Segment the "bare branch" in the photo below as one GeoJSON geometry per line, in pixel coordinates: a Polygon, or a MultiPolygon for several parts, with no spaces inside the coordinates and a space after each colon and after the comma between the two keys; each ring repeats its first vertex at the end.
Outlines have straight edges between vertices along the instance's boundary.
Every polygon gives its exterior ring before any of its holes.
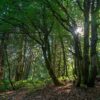
{"type": "Polygon", "coordinates": [[[78,5],[78,6],[83,13],[84,11],[84,10],[81,5],[80,0],[76,0],[76,2],[78,5]]]}
{"type": "Polygon", "coordinates": [[[69,24],[69,23],[66,22],[69,22],[69,21],[63,18],[62,18],[60,14],[59,14],[52,7],[48,0],[46,1],[49,8],[52,11],[53,16],[57,19],[59,23],[61,24],[67,31],[71,32],[68,28],[70,26],[71,27],[69,24]],[[68,25],[68,27],[66,25],[68,25]],[[64,23],[65,23],[65,24],[64,23]],[[67,23],[67,24],[66,23],[67,23]],[[66,25],[65,24],[66,24],[66,25]]]}
{"type": "Polygon", "coordinates": [[[37,39],[35,38],[37,37],[32,36],[28,30],[27,31],[27,26],[23,25],[21,27],[23,32],[28,35],[28,36],[34,40],[39,44],[41,45],[41,42],[37,39]]]}
{"type": "Polygon", "coordinates": [[[75,21],[69,14],[67,10],[63,5],[64,4],[62,4],[57,0],[56,1],[57,3],[65,13],[68,18],[73,22],[75,22],[75,21]]]}
{"type": "Polygon", "coordinates": [[[19,26],[21,24],[15,24],[3,18],[0,18],[0,20],[13,26],[19,26]]]}

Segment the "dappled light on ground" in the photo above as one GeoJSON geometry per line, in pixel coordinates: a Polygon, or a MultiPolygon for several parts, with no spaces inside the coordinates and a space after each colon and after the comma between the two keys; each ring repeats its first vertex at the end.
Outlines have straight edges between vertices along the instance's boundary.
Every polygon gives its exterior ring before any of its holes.
{"type": "Polygon", "coordinates": [[[71,84],[73,83],[65,83],[68,85],[57,87],[53,85],[48,85],[42,88],[35,91],[34,90],[30,91],[27,89],[22,89],[15,91],[11,91],[3,93],[1,93],[0,98],[0,100],[100,100],[100,83],[96,83],[96,86],[93,88],[83,89],[85,88],[76,88],[76,87],[71,84]]]}

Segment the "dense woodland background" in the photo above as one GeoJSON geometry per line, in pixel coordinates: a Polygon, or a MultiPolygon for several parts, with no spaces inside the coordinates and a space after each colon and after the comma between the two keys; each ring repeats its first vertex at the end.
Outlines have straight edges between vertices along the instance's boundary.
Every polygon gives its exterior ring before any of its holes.
{"type": "MultiPolygon", "coordinates": [[[[44,86],[48,84],[53,84],[56,86],[60,86],[67,85],[70,81],[76,87],[85,88],[87,91],[88,87],[92,87],[96,86],[96,81],[100,81],[100,24],[100,0],[0,0],[0,91],[15,90],[24,87],[36,88],[44,86]]],[[[64,100],[63,98],[58,100],[64,100]]],[[[91,100],[89,99],[83,99],[86,100],[91,100]]]]}

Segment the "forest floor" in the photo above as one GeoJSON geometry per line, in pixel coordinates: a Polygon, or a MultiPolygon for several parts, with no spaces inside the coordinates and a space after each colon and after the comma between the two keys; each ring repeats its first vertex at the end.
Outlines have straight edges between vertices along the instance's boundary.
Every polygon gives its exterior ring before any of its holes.
{"type": "Polygon", "coordinates": [[[100,100],[100,82],[95,84],[97,85],[93,88],[85,89],[76,88],[75,85],[74,87],[70,81],[69,83],[66,84],[68,85],[57,87],[53,85],[48,85],[40,89],[33,91],[28,91],[30,90],[23,88],[24,89],[20,89],[16,91],[9,91],[0,93],[0,100],[100,100]]]}

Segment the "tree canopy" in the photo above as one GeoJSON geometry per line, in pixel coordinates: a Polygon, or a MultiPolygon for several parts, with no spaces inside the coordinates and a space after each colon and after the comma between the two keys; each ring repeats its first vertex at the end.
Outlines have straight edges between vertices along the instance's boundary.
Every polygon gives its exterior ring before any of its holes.
{"type": "Polygon", "coordinates": [[[17,87],[16,83],[25,80],[30,80],[35,84],[40,81],[44,83],[52,81],[54,85],[59,86],[63,85],[63,80],[72,80],[76,86],[81,87],[94,87],[96,79],[100,74],[100,51],[99,53],[100,45],[100,38],[99,34],[100,30],[100,0],[1,0],[0,3],[0,82],[4,84],[4,86],[9,86],[5,83],[10,84],[13,90],[17,87]]]}

